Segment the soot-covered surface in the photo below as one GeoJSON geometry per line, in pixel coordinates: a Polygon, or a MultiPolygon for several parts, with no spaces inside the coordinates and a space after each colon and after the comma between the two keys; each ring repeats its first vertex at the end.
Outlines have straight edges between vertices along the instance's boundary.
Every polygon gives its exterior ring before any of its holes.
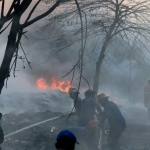
{"type": "MultiPolygon", "coordinates": [[[[2,149],[5,150],[53,150],[55,149],[54,145],[56,140],[56,137],[59,131],[66,128],[67,126],[72,124],[75,125],[76,123],[76,117],[71,117],[69,121],[70,122],[66,122],[66,116],[61,117],[61,118],[33,127],[16,134],[12,135],[9,137],[5,138],[5,142],[2,145],[2,149]],[[55,129],[52,133],[51,130],[54,126],[56,128],[55,129]]],[[[150,149],[150,128],[146,125],[142,125],[138,123],[133,120],[127,120],[127,128],[120,140],[120,150],[146,150],[150,149]]],[[[8,114],[3,116],[2,128],[3,128],[5,135],[6,135],[20,129],[47,119],[55,117],[60,115],[62,113],[54,113],[50,111],[46,111],[44,112],[26,113],[15,115],[17,114],[8,114]]],[[[105,133],[105,136],[102,141],[104,146],[103,150],[107,150],[108,148],[104,145],[106,145],[106,140],[107,136],[105,133]]]]}
{"type": "MultiPolygon", "coordinates": [[[[32,150],[52,150],[54,149],[54,145],[57,133],[62,129],[65,128],[66,122],[65,123],[66,117],[67,116],[65,116],[60,119],[59,119],[49,122],[30,128],[25,130],[21,132],[10,136],[6,138],[4,144],[2,145],[2,149],[5,150],[32,150]],[[54,126],[56,128],[52,133],[51,130],[54,126]]],[[[31,113],[17,114],[19,115],[12,114],[8,114],[3,116],[3,121],[2,126],[6,136],[8,136],[6,135],[15,131],[39,122],[47,119],[55,117],[60,115],[62,113],[54,113],[50,111],[46,111],[44,112],[31,113]]]]}

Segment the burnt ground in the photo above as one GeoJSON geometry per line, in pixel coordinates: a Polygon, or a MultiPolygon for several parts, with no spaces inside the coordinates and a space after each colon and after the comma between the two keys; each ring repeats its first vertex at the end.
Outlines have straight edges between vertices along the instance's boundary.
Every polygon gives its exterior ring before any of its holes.
{"type": "MultiPolygon", "coordinates": [[[[10,136],[5,138],[5,142],[2,145],[2,149],[5,150],[53,150],[55,149],[54,144],[56,141],[56,137],[59,131],[63,129],[65,129],[68,124],[66,121],[66,117],[68,116],[64,116],[59,119],[53,120],[53,121],[42,124],[28,129],[16,134],[10,136]],[[54,127],[55,127],[55,129],[52,133],[51,129],[54,127]]],[[[39,122],[47,119],[55,117],[61,115],[61,113],[54,113],[50,111],[44,111],[46,112],[27,113],[15,115],[16,114],[8,114],[3,116],[2,127],[4,131],[5,136],[9,135],[8,134],[23,128],[39,122]]]]}
{"type": "MultiPolygon", "coordinates": [[[[150,150],[150,127],[142,125],[136,124],[128,124],[128,126],[124,132],[121,138],[120,137],[119,145],[120,149],[118,150],[150,150]]],[[[108,132],[106,132],[103,137],[102,142],[103,140],[103,148],[104,150],[108,150],[107,145],[106,143],[108,134],[105,134],[108,132]]],[[[105,131],[107,130],[106,128],[105,131]]]]}
{"type": "MultiPolygon", "coordinates": [[[[5,150],[55,150],[54,144],[56,140],[55,140],[57,135],[60,130],[64,129],[69,125],[75,125],[76,121],[76,117],[71,117],[69,121],[67,123],[66,120],[66,116],[61,117],[61,118],[33,127],[16,134],[12,135],[9,137],[5,138],[5,142],[2,145],[2,149],[5,150]],[[51,129],[55,126],[55,130],[52,133],[51,129]]],[[[127,128],[120,140],[120,150],[150,150],[150,129],[148,126],[139,124],[133,120],[127,120],[128,124],[127,128]]],[[[13,132],[17,130],[41,121],[51,118],[55,117],[61,114],[62,113],[54,113],[50,111],[44,111],[46,112],[41,112],[31,113],[31,112],[15,115],[17,114],[8,114],[3,116],[2,129],[3,127],[4,133],[6,135],[13,132]]],[[[105,146],[106,142],[107,135],[106,133],[102,140],[103,145],[105,146]]],[[[104,150],[107,150],[107,148],[104,148],[104,150]]]]}

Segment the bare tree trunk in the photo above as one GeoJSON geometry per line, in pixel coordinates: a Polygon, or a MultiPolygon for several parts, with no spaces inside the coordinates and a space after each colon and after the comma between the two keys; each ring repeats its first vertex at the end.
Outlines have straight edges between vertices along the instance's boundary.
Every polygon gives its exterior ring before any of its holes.
{"type": "Polygon", "coordinates": [[[100,53],[98,61],[96,63],[96,67],[95,74],[94,78],[93,89],[96,93],[96,96],[98,92],[99,80],[100,76],[100,72],[103,60],[105,56],[105,52],[110,41],[112,37],[113,36],[111,36],[114,29],[117,21],[115,20],[117,19],[115,19],[112,25],[111,25],[109,30],[107,34],[103,45],[100,53]]]}
{"type": "Polygon", "coordinates": [[[99,61],[101,62],[96,62],[95,76],[94,77],[93,89],[96,93],[97,96],[98,90],[99,81],[100,75],[100,71],[103,59],[104,59],[104,55],[103,58],[99,61]]]}
{"type": "MultiPolygon", "coordinates": [[[[1,94],[3,86],[4,86],[5,79],[9,77],[10,67],[11,62],[17,47],[17,43],[16,43],[18,36],[18,34],[20,30],[20,19],[22,15],[26,10],[29,6],[31,4],[32,0],[23,0],[21,4],[20,4],[19,0],[18,2],[19,3],[14,6],[13,6],[15,10],[15,12],[13,14],[13,19],[12,24],[8,38],[7,44],[5,52],[2,63],[0,69],[0,94],[1,94]]],[[[1,25],[0,23],[0,28],[2,27],[3,21],[1,25]]],[[[6,18],[9,20],[11,17],[6,18]]]]}
{"type": "Polygon", "coordinates": [[[96,93],[96,96],[98,92],[99,80],[100,76],[100,72],[103,60],[105,56],[105,52],[108,44],[110,40],[110,37],[109,39],[107,38],[106,38],[104,43],[102,47],[102,48],[98,61],[96,63],[95,75],[94,78],[93,89],[96,93]]]}
{"type": "Polygon", "coordinates": [[[0,94],[1,94],[3,86],[4,86],[5,79],[8,77],[9,77],[9,71],[11,62],[14,54],[16,50],[16,41],[19,28],[19,22],[20,18],[16,17],[14,17],[10,31],[10,33],[8,37],[8,40],[5,53],[4,56],[0,69],[0,94]]]}

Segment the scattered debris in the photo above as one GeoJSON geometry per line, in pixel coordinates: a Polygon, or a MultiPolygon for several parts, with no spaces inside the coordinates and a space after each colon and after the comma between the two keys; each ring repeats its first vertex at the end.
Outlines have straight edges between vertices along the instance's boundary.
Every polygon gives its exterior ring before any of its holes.
{"type": "Polygon", "coordinates": [[[51,132],[55,132],[53,131],[57,128],[53,127],[51,128],[51,132]]]}
{"type": "MultiPolygon", "coordinates": [[[[72,116],[66,123],[66,116],[64,116],[60,118],[51,122],[48,122],[44,124],[41,124],[17,134],[11,136],[5,139],[5,141],[2,145],[2,149],[5,150],[14,150],[18,149],[27,150],[55,150],[55,147],[56,137],[59,131],[66,128],[68,126],[74,125],[77,121],[75,116],[72,116]]],[[[150,150],[150,127],[138,124],[139,123],[132,122],[129,119],[127,128],[120,140],[120,150],[150,150]]],[[[15,115],[17,114],[8,114],[3,116],[2,128],[3,128],[5,135],[39,122],[61,115],[61,113],[55,113],[50,111],[46,111],[44,112],[26,113],[15,115]]],[[[109,131],[108,127],[107,129],[106,127],[104,134],[105,133],[101,141],[103,146],[103,150],[108,150],[107,145],[107,138],[109,131]]]]}

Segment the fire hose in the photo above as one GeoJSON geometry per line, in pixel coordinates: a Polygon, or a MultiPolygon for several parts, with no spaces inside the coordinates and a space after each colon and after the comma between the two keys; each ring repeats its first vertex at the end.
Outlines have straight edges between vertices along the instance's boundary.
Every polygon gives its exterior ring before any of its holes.
{"type": "Polygon", "coordinates": [[[56,117],[45,120],[31,125],[18,130],[8,134],[3,137],[6,138],[10,136],[18,133],[28,129],[39,125],[50,121],[55,120],[63,116],[65,116],[71,113],[69,112],[65,112],[67,113],[64,113],[56,117]]]}
{"type": "MultiPolygon", "coordinates": [[[[31,125],[18,130],[8,134],[3,137],[6,138],[10,136],[18,133],[33,127],[37,126],[41,124],[43,124],[50,121],[55,120],[63,116],[65,116],[71,113],[69,112],[65,112],[67,113],[64,113],[56,117],[45,120],[31,125]]],[[[105,132],[104,130],[105,134],[109,135],[107,134],[109,134],[109,130],[105,130],[105,132]]],[[[127,129],[129,130],[125,130],[128,131],[133,131],[133,129],[127,129]]],[[[146,138],[144,137],[132,137],[135,138],[146,138]]],[[[124,136],[126,137],[130,137],[131,139],[131,136],[124,136]]],[[[50,129],[53,130],[53,129],[54,128],[50,129]]]]}

